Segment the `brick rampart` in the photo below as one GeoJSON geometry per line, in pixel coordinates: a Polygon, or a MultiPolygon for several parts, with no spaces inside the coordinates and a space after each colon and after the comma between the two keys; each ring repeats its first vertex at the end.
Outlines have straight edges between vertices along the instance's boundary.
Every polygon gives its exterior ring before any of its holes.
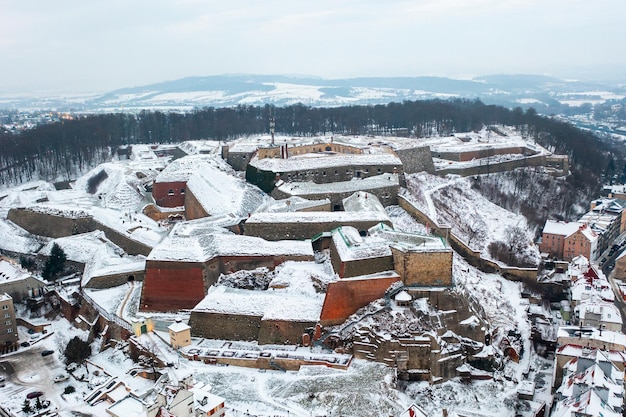
{"type": "Polygon", "coordinates": [[[183,206],[185,201],[185,195],[186,181],[173,181],[171,182],[154,182],[152,190],[152,195],[156,204],[161,207],[168,207],[170,208],[183,206]]]}
{"type": "Polygon", "coordinates": [[[147,260],[146,265],[146,275],[142,290],[140,311],[177,311],[183,309],[190,309],[203,299],[206,293],[205,282],[203,276],[203,263],[188,263],[147,260]]]}
{"type": "MultiPolygon", "coordinates": [[[[244,226],[245,235],[260,237],[266,240],[274,241],[281,240],[303,240],[310,239],[318,233],[328,232],[340,226],[352,226],[361,231],[366,231],[372,227],[380,223],[379,219],[370,221],[364,220],[334,221],[306,222],[308,223],[296,222],[291,223],[285,222],[278,222],[279,218],[277,216],[277,222],[273,223],[267,222],[253,222],[247,221],[244,226]]],[[[391,226],[391,221],[382,222],[391,226]]]]}
{"type": "Polygon", "coordinates": [[[32,234],[56,238],[91,232],[96,229],[96,224],[91,216],[87,216],[72,218],[30,210],[26,208],[11,208],[6,218],[32,234]]]}
{"type": "Polygon", "coordinates": [[[186,220],[192,220],[201,218],[208,217],[208,213],[206,211],[195,196],[192,191],[187,191],[184,198],[184,202],[185,216],[186,220]]]}
{"type": "MultiPolygon", "coordinates": [[[[376,195],[383,206],[385,207],[398,204],[397,196],[400,188],[398,184],[382,187],[378,186],[368,187],[368,182],[364,181],[359,191],[364,191],[376,195]]],[[[331,204],[335,211],[343,210],[343,200],[354,194],[354,190],[345,191],[310,193],[303,194],[300,190],[297,194],[297,196],[311,200],[321,200],[326,199],[330,200],[331,204]]],[[[294,195],[277,187],[269,194],[276,199],[286,199],[294,195]]]]}
{"type": "Polygon", "coordinates": [[[432,158],[430,147],[426,146],[413,148],[401,149],[396,150],[396,154],[402,162],[404,172],[409,174],[424,171],[430,173],[434,173],[435,169],[432,158]]]}
{"type": "Polygon", "coordinates": [[[139,270],[141,271],[126,272],[117,274],[113,274],[97,276],[92,277],[89,281],[85,286],[87,288],[91,288],[102,289],[116,287],[124,284],[130,281],[143,281],[145,277],[145,270],[139,270]]]}
{"type": "Polygon", "coordinates": [[[337,281],[329,283],[321,314],[320,321],[322,325],[334,325],[342,323],[352,314],[360,308],[365,306],[375,300],[384,296],[386,291],[392,283],[401,281],[400,277],[396,275],[391,277],[365,278],[341,279],[337,281]]]}
{"type": "Polygon", "coordinates": [[[498,172],[504,172],[511,171],[517,168],[528,167],[547,166],[546,155],[536,155],[528,157],[506,161],[498,162],[491,162],[483,161],[483,164],[463,167],[448,167],[436,170],[435,173],[440,176],[444,176],[448,174],[454,174],[464,176],[483,175],[498,172]]]}
{"type": "Polygon", "coordinates": [[[120,247],[127,253],[132,255],[136,255],[140,254],[146,256],[149,254],[152,248],[147,245],[132,239],[123,234],[100,223],[91,216],[77,217],[73,218],[60,216],[48,213],[44,213],[23,208],[13,209],[9,209],[8,219],[33,234],[55,238],[63,237],[86,233],[101,229],[105,234],[107,238],[120,247]]]}
{"type": "Polygon", "coordinates": [[[402,276],[405,286],[452,286],[452,268],[453,252],[449,249],[443,249],[439,252],[429,251],[407,251],[396,248],[392,246],[391,249],[393,256],[394,269],[402,276]]]}
{"type": "Polygon", "coordinates": [[[259,337],[261,325],[261,317],[252,315],[229,314],[199,311],[194,310],[191,313],[189,321],[193,337],[203,337],[211,339],[235,340],[250,341],[257,341],[259,337]]]}
{"type": "Polygon", "coordinates": [[[259,330],[258,342],[260,345],[267,344],[301,344],[302,336],[308,329],[313,329],[318,322],[300,321],[266,320],[262,320],[260,329],[259,330]]]}

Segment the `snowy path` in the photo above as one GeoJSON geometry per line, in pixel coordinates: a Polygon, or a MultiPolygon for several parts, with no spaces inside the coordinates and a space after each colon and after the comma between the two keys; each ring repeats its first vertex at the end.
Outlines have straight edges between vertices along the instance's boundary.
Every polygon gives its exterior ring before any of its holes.
{"type": "Polygon", "coordinates": [[[117,309],[115,314],[119,317],[123,319],[124,317],[123,313],[126,305],[129,299],[133,292],[134,288],[134,281],[130,281],[129,284],[130,284],[129,289],[117,309]]]}
{"type": "Polygon", "coordinates": [[[294,408],[294,404],[289,405],[291,406],[284,405],[273,399],[272,395],[268,393],[266,387],[267,379],[258,377],[257,380],[257,392],[260,398],[267,403],[272,405],[279,409],[285,410],[289,416],[294,416],[309,417],[310,413],[298,406],[294,408]]]}
{"type": "Polygon", "coordinates": [[[444,183],[439,184],[431,188],[424,190],[424,195],[428,208],[429,213],[428,214],[431,220],[439,225],[437,212],[433,201],[431,196],[433,192],[435,192],[439,190],[455,183],[460,180],[464,180],[464,177],[456,177],[444,183]]]}

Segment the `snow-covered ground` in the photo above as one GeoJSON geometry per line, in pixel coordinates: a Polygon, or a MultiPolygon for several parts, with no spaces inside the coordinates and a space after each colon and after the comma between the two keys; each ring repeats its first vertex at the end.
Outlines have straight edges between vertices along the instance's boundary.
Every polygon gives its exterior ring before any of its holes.
{"type": "MultiPolygon", "coordinates": [[[[525,369],[536,369],[538,381],[543,381],[550,365],[533,355],[529,340],[530,330],[519,284],[510,282],[497,275],[483,273],[470,266],[460,256],[454,255],[453,272],[456,290],[472,299],[481,309],[493,328],[498,328],[501,332],[516,331],[522,336],[524,355],[519,363],[506,363],[495,381],[464,383],[456,380],[433,386],[413,382],[398,390],[394,369],[378,363],[355,360],[346,372],[318,366],[305,366],[297,372],[260,371],[232,366],[223,367],[187,360],[172,353],[157,334],[149,340],[162,346],[158,349],[176,360],[177,373],[191,372],[196,379],[212,386],[213,393],[225,397],[229,415],[310,415],[379,416],[398,415],[415,401],[432,415],[438,416],[445,407],[451,416],[472,414],[494,416],[515,415],[515,391],[525,369]]],[[[56,205],[71,204],[70,208],[96,212],[104,223],[130,222],[140,218],[144,227],[159,231],[159,226],[137,214],[148,200],[138,197],[137,165],[145,175],[154,175],[167,163],[155,155],[151,148],[138,146],[131,160],[103,165],[76,181],[74,190],[58,193],[45,183],[3,191],[0,201],[0,231],[3,237],[0,248],[28,253],[39,249],[51,239],[34,239],[5,219],[10,207],[33,204],[43,196],[56,205]],[[103,170],[108,174],[95,194],[87,193],[88,179],[103,170]]],[[[73,376],[66,382],[57,384],[49,383],[55,375],[64,371],[62,353],[69,339],[75,335],[86,339],[87,335],[60,317],[51,321],[49,334],[30,347],[0,358],[0,373],[9,380],[0,390],[0,402],[19,416],[26,392],[41,390],[63,417],[81,413],[107,417],[105,402],[92,407],[83,403],[82,399],[96,381],[95,369],[84,369],[85,381],[79,381],[73,376]],[[76,387],[77,394],[60,396],[67,384],[76,387]],[[40,352],[45,349],[54,350],[54,355],[42,357],[40,352]]],[[[460,237],[469,241],[488,257],[487,245],[493,240],[504,239],[503,232],[507,226],[526,227],[524,218],[499,208],[474,192],[466,179],[452,176],[444,178],[423,174],[408,175],[408,193],[414,204],[439,222],[449,224],[460,237]]],[[[137,313],[141,283],[135,283],[105,290],[88,290],[88,295],[106,311],[128,320],[137,313]]],[[[395,228],[404,232],[427,233],[427,229],[396,205],[385,209],[395,228]]],[[[121,348],[105,351],[93,359],[95,363],[125,370],[134,366],[121,348]]],[[[144,239],[154,243],[165,229],[144,239]]],[[[94,354],[99,346],[97,339],[92,345],[94,354]]],[[[22,340],[31,338],[22,330],[22,340]]],[[[369,136],[355,139],[373,141],[369,136]]],[[[34,317],[35,323],[46,320],[34,317]]],[[[162,318],[174,321],[174,316],[162,318]]],[[[80,258],[79,253],[69,255],[80,258]]]]}

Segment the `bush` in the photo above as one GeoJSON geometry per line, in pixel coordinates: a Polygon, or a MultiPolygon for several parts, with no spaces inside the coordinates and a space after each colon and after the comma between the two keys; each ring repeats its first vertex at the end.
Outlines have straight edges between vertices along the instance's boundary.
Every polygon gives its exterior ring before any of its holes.
{"type": "Polygon", "coordinates": [[[68,386],[66,386],[64,390],[64,394],[71,394],[75,392],[76,391],[74,387],[70,385],[68,386]]]}
{"type": "Polygon", "coordinates": [[[57,278],[58,274],[63,271],[63,270],[67,257],[64,251],[58,244],[54,243],[50,251],[50,255],[45,264],[42,273],[42,277],[48,281],[52,281],[57,278]]]}
{"type": "Polygon", "coordinates": [[[67,363],[75,362],[78,363],[83,363],[91,354],[91,348],[89,344],[85,341],[81,340],[77,335],[69,341],[64,353],[67,363]]]}

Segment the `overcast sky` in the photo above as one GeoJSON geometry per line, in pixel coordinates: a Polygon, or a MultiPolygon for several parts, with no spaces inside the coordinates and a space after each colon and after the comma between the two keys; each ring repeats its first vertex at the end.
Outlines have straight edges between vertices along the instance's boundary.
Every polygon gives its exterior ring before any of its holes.
{"type": "Polygon", "coordinates": [[[364,76],[410,76],[433,75],[465,77],[503,73],[531,73],[578,79],[609,80],[626,79],[626,0],[333,0],[299,1],[184,0],[180,1],[148,0],[0,0],[0,92],[100,92],[192,76],[240,73],[313,75],[325,78],[344,78],[364,76]]]}

